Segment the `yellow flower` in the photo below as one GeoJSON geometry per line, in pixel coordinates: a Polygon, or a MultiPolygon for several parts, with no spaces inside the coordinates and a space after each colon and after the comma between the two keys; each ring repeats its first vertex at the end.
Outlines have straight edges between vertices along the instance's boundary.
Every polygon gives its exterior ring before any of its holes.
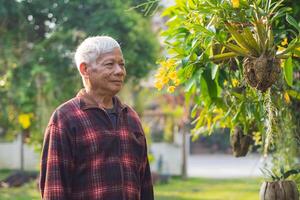
{"type": "Polygon", "coordinates": [[[160,63],[162,67],[162,68],[167,69],[169,69],[175,65],[176,63],[174,59],[169,59],[165,61],[163,61],[160,63]]]}
{"type": "Polygon", "coordinates": [[[163,77],[162,79],[162,83],[165,84],[167,84],[169,82],[169,78],[167,77],[163,77]]]}
{"type": "Polygon", "coordinates": [[[284,39],[281,43],[282,46],[284,46],[288,44],[288,40],[289,39],[285,38],[284,39]]]}
{"type": "Polygon", "coordinates": [[[224,86],[227,86],[228,83],[225,79],[224,84],[224,86]]]}
{"type": "Polygon", "coordinates": [[[155,75],[155,78],[158,78],[162,76],[162,72],[158,69],[158,70],[155,75]]]}
{"type": "MultiPolygon", "coordinates": [[[[299,52],[300,51],[300,47],[298,47],[294,49],[297,50],[299,52]]],[[[299,55],[295,54],[293,55],[296,57],[300,57],[299,55]]]]}
{"type": "Polygon", "coordinates": [[[159,91],[163,88],[163,84],[159,81],[156,81],[155,84],[155,89],[156,87],[159,91]]]}
{"type": "Polygon", "coordinates": [[[233,87],[237,87],[239,83],[237,79],[232,79],[232,83],[233,87]]]}
{"type": "Polygon", "coordinates": [[[218,115],[213,118],[213,123],[214,123],[223,117],[223,115],[218,115]]]}
{"type": "Polygon", "coordinates": [[[168,76],[172,81],[173,79],[173,81],[177,79],[177,72],[175,71],[173,71],[169,73],[168,76]]]}
{"type": "Polygon", "coordinates": [[[278,45],[278,47],[277,45],[278,51],[284,51],[286,49],[283,47],[278,45]]]}
{"type": "Polygon", "coordinates": [[[288,105],[291,101],[289,96],[287,92],[284,93],[284,98],[287,104],[288,102],[288,105]]]}
{"type": "Polygon", "coordinates": [[[21,125],[23,129],[26,129],[30,127],[31,123],[31,122],[30,120],[33,115],[32,114],[32,113],[28,114],[20,114],[18,117],[19,124],[21,125]]]}
{"type": "Polygon", "coordinates": [[[175,86],[169,86],[167,90],[169,93],[173,93],[175,89],[175,86]]]}
{"type": "Polygon", "coordinates": [[[213,113],[223,113],[223,110],[219,108],[214,108],[213,111],[213,113]]]}
{"type": "Polygon", "coordinates": [[[259,132],[254,132],[253,135],[253,137],[255,145],[260,145],[262,143],[261,138],[261,133],[259,132]]]}
{"type": "Polygon", "coordinates": [[[238,0],[231,0],[231,1],[233,8],[238,8],[240,5],[240,1],[238,0]]]}
{"type": "Polygon", "coordinates": [[[164,68],[160,67],[157,72],[155,76],[155,77],[159,77],[164,76],[166,72],[164,68]]]}
{"type": "Polygon", "coordinates": [[[211,127],[211,117],[208,117],[207,120],[207,129],[209,130],[211,127]]]}
{"type": "Polygon", "coordinates": [[[173,81],[175,86],[178,86],[180,84],[180,80],[178,78],[174,80],[173,81]]]}

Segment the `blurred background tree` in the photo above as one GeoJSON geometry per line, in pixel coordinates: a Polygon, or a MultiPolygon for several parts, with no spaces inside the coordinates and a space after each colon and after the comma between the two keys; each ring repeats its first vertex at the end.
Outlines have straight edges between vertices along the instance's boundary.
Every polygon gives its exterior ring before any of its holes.
{"type": "Polygon", "coordinates": [[[31,116],[30,131],[30,137],[27,136],[27,141],[34,144],[39,150],[42,141],[44,129],[54,108],[64,101],[74,96],[82,86],[79,74],[73,62],[73,55],[77,45],[87,36],[102,35],[110,35],[120,42],[126,61],[127,79],[138,80],[146,75],[154,65],[159,51],[159,44],[156,36],[151,29],[150,17],[145,17],[140,12],[133,10],[128,11],[130,7],[140,2],[136,0],[128,0],[124,1],[118,0],[89,0],[85,1],[77,0],[38,1],[34,0],[2,0],[0,4],[0,94],[0,106],[1,110],[0,117],[0,135],[13,139],[22,129],[22,123],[18,121],[18,115],[26,115],[31,116]]]}

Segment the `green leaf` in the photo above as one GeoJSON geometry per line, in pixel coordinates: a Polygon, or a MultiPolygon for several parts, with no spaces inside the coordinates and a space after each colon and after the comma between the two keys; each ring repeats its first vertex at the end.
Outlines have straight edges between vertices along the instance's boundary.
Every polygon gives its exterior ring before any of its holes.
{"type": "Polygon", "coordinates": [[[184,91],[186,92],[190,92],[190,91],[192,87],[192,86],[196,84],[196,80],[194,77],[192,78],[185,84],[185,88],[184,91]]]}
{"type": "Polygon", "coordinates": [[[251,51],[252,50],[251,45],[250,47],[246,41],[245,37],[241,34],[240,34],[236,28],[228,23],[226,23],[226,27],[232,36],[233,38],[236,42],[241,48],[246,49],[249,51],[251,51]]]}
{"type": "Polygon", "coordinates": [[[300,173],[300,169],[293,169],[288,171],[283,174],[283,178],[284,180],[288,178],[289,176],[299,174],[300,173]]]}
{"type": "Polygon", "coordinates": [[[172,11],[173,13],[176,7],[175,6],[171,6],[167,8],[162,12],[161,17],[170,16],[172,13],[172,11]]]}
{"type": "Polygon", "coordinates": [[[289,86],[292,86],[293,82],[293,64],[292,59],[290,56],[286,61],[285,59],[284,68],[284,76],[286,81],[289,86]]]}
{"type": "Polygon", "coordinates": [[[238,107],[238,109],[234,116],[233,117],[231,121],[232,121],[232,123],[236,124],[241,113],[242,109],[243,105],[244,107],[244,102],[241,102],[238,107]]]}
{"type": "Polygon", "coordinates": [[[208,92],[208,86],[206,81],[204,77],[204,74],[202,74],[202,76],[200,78],[200,91],[201,95],[205,100],[210,101],[210,96],[208,92]]]}
{"type": "Polygon", "coordinates": [[[218,71],[219,67],[218,65],[212,65],[211,73],[212,79],[213,80],[214,80],[218,71]]]}
{"type": "Polygon", "coordinates": [[[260,48],[259,45],[253,36],[253,35],[250,28],[248,27],[244,29],[242,35],[245,37],[246,41],[245,41],[251,48],[251,52],[255,53],[257,56],[260,52],[260,48]]]}
{"type": "Polygon", "coordinates": [[[188,64],[190,60],[191,55],[189,55],[185,57],[181,60],[182,66],[182,67],[186,67],[188,64]]]}
{"type": "Polygon", "coordinates": [[[197,104],[196,103],[192,109],[191,113],[191,117],[194,118],[195,118],[197,113],[199,109],[197,104]]]}
{"type": "Polygon", "coordinates": [[[277,8],[278,8],[283,4],[281,3],[285,0],[281,0],[279,1],[273,6],[272,7],[269,13],[270,15],[274,14],[272,13],[275,12],[277,8]]]}
{"type": "Polygon", "coordinates": [[[192,27],[196,30],[195,31],[202,33],[203,35],[210,36],[214,36],[215,34],[215,33],[208,29],[198,24],[196,24],[192,27]]]}
{"type": "Polygon", "coordinates": [[[217,90],[217,86],[216,82],[212,79],[211,73],[212,73],[210,69],[206,69],[202,75],[205,80],[207,87],[207,91],[209,95],[209,96],[211,99],[215,97],[217,97],[218,93],[217,90]]]}
{"type": "Polygon", "coordinates": [[[249,56],[249,52],[247,50],[240,47],[236,45],[229,43],[228,44],[224,44],[225,47],[230,50],[239,55],[244,57],[248,57],[249,56]]]}
{"type": "Polygon", "coordinates": [[[296,100],[300,100],[300,92],[293,90],[287,90],[287,93],[292,97],[298,99],[296,100]]]}
{"type": "Polygon", "coordinates": [[[260,47],[264,53],[265,48],[266,50],[265,42],[267,39],[267,32],[264,25],[261,21],[256,21],[254,24],[258,35],[260,47]]]}
{"type": "Polygon", "coordinates": [[[211,57],[210,58],[211,61],[216,62],[222,61],[228,59],[232,58],[237,56],[237,54],[233,52],[228,52],[226,53],[218,54],[211,57]]]}
{"type": "Polygon", "coordinates": [[[295,55],[299,57],[300,57],[300,50],[296,49],[294,49],[294,53],[293,51],[294,55],[295,55]]]}
{"type": "Polygon", "coordinates": [[[280,8],[277,12],[276,10],[276,14],[275,12],[270,19],[270,24],[271,24],[276,20],[286,15],[286,13],[288,13],[292,11],[293,9],[289,7],[284,7],[280,8]]]}
{"type": "Polygon", "coordinates": [[[296,20],[291,16],[290,15],[286,15],[286,19],[288,23],[298,30],[299,34],[300,32],[300,27],[296,20]]]}

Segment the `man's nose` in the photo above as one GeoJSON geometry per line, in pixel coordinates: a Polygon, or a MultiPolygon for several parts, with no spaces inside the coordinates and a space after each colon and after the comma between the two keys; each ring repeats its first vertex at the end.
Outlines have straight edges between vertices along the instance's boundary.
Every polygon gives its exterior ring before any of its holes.
{"type": "Polygon", "coordinates": [[[115,70],[115,74],[120,75],[125,75],[125,69],[123,65],[117,64],[116,63],[115,70]]]}

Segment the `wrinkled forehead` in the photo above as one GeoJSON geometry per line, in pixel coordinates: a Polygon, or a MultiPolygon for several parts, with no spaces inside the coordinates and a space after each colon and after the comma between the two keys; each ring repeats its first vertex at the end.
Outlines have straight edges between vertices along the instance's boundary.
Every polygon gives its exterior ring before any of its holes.
{"type": "Polygon", "coordinates": [[[119,48],[117,47],[107,52],[103,53],[96,58],[96,62],[99,62],[107,60],[111,60],[124,61],[123,54],[122,55],[122,50],[119,48]]]}

